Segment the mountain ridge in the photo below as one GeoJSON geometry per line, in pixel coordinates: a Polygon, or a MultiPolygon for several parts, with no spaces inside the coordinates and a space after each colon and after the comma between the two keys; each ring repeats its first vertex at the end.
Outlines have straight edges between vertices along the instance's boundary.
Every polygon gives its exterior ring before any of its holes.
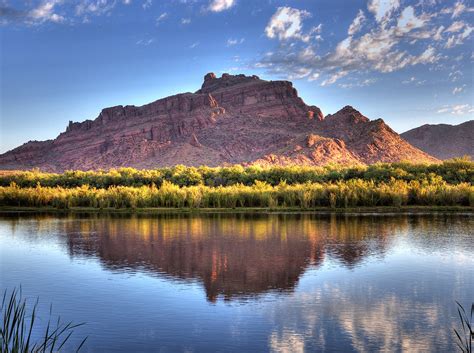
{"type": "Polygon", "coordinates": [[[208,72],[200,89],[193,93],[182,93],[163,98],[142,106],[120,105],[103,109],[96,119],[79,122],[70,121],[65,131],[52,140],[28,142],[0,156],[0,169],[28,169],[36,167],[46,171],[63,171],[69,169],[106,169],[125,166],[140,168],[153,168],[178,164],[215,166],[235,164],[286,165],[322,165],[330,163],[351,164],[366,164],[407,160],[415,162],[434,162],[438,160],[414,147],[404,140],[381,119],[372,121],[351,106],[346,106],[334,114],[325,117],[320,108],[314,105],[307,105],[299,96],[297,91],[289,81],[266,81],[254,76],[224,74],[219,78],[208,72]]]}
{"type": "Polygon", "coordinates": [[[457,125],[445,124],[425,124],[419,127],[406,131],[400,135],[411,144],[428,153],[440,159],[447,159],[457,157],[469,156],[474,160],[474,119],[457,125]]]}

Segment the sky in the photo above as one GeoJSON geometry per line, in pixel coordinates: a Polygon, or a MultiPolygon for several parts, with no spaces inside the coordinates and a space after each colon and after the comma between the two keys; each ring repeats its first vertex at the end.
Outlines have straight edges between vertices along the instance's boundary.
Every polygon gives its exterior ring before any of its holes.
{"type": "Polygon", "coordinates": [[[66,128],[69,120],[80,121],[97,117],[102,108],[118,105],[141,105],[177,93],[199,90],[206,72],[255,74],[264,79],[292,81],[307,104],[319,106],[325,114],[334,113],[346,105],[351,105],[371,119],[382,118],[399,133],[421,125],[442,123],[457,124],[474,118],[473,78],[474,46],[474,7],[470,0],[294,0],[290,1],[222,0],[0,0],[0,154],[30,140],[42,140],[54,138],[66,128]]]}

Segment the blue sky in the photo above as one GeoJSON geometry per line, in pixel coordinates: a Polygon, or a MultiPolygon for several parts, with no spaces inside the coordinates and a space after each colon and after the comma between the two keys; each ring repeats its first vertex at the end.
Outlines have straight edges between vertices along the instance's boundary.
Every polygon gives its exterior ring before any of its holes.
{"type": "Polygon", "coordinates": [[[371,119],[382,118],[399,132],[427,123],[446,123],[455,124],[472,119],[474,114],[473,77],[474,45],[473,38],[474,8],[471,1],[447,0],[329,0],[258,1],[254,0],[79,0],[75,1],[61,0],[0,0],[1,62],[1,130],[0,153],[29,140],[54,138],[64,130],[69,120],[80,121],[96,117],[102,108],[122,104],[141,105],[172,94],[198,90],[206,72],[256,74],[266,79],[288,79],[293,81],[300,94],[307,103],[319,106],[325,114],[334,113],[345,105],[352,105],[371,119]]]}

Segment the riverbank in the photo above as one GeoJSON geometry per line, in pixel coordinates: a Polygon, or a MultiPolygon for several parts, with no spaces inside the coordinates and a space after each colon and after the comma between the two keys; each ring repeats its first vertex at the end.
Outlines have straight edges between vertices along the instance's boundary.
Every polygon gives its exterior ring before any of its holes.
{"type": "Polygon", "coordinates": [[[474,207],[466,206],[415,206],[393,207],[385,206],[387,207],[363,207],[341,208],[331,208],[327,207],[309,208],[282,207],[276,208],[253,207],[233,208],[162,208],[105,208],[101,209],[89,207],[73,207],[69,209],[60,209],[52,207],[0,207],[0,213],[43,213],[66,214],[79,214],[83,213],[96,214],[199,214],[220,213],[229,214],[233,213],[250,214],[265,214],[270,213],[279,214],[283,213],[304,214],[420,214],[449,213],[470,215],[474,216],[474,207]]]}
{"type": "Polygon", "coordinates": [[[23,207],[66,209],[82,208],[103,209],[189,209],[234,210],[238,209],[291,210],[342,210],[366,208],[387,208],[392,209],[419,207],[474,207],[474,163],[467,160],[453,160],[437,165],[416,165],[400,163],[371,165],[366,167],[276,167],[268,168],[235,166],[218,168],[178,166],[152,170],[139,170],[124,168],[118,170],[89,172],[73,171],[62,174],[51,174],[34,171],[0,175],[0,207],[23,207]]]}

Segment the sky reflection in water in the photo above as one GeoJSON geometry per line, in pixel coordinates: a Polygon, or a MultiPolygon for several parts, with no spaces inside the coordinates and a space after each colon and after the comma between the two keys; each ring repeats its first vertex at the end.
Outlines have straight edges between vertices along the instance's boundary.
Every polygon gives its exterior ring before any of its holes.
{"type": "Polygon", "coordinates": [[[22,285],[24,293],[30,297],[40,296],[42,315],[46,313],[52,301],[54,311],[65,320],[84,321],[88,324],[76,332],[77,341],[84,335],[90,336],[84,352],[124,351],[199,352],[223,351],[248,352],[360,351],[451,351],[454,347],[453,327],[458,324],[453,300],[458,300],[468,306],[474,299],[474,261],[472,257],[474,220],[468,216],[324,216],[283,214],[265,215],[210,215],[112,216],[3,215],[0,219],[0,289],[22,285]]]}

